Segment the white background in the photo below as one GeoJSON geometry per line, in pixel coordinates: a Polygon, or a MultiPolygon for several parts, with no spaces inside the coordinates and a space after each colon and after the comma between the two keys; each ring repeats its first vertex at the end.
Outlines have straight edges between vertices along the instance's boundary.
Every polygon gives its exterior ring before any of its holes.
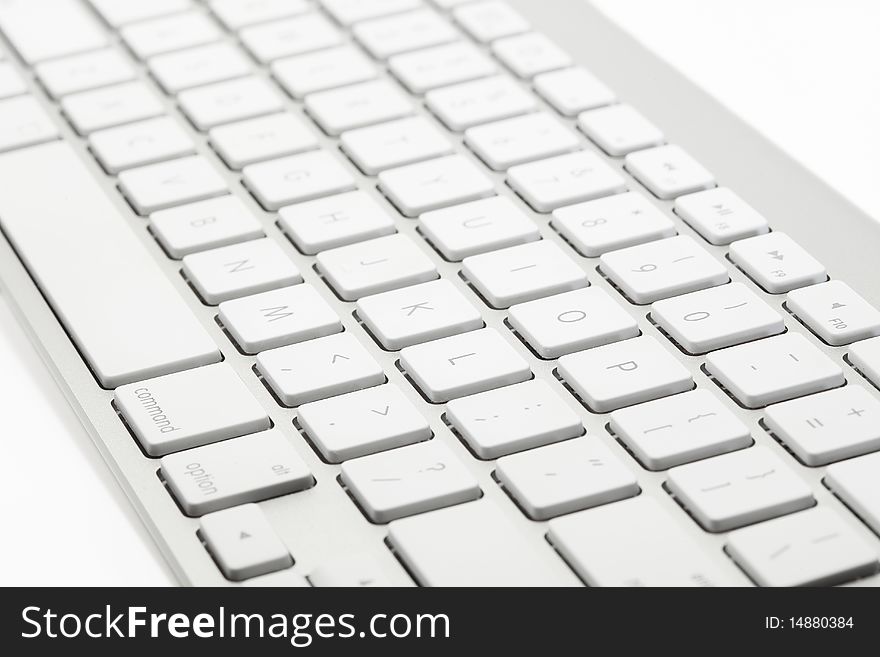
{"type": "MultiPolygon", "coordinates": [[[[880,39],[880,3],[864,0],[594,0],[602,8],[647,44],[880,221],[880,39]]],[[[7,308],[5,300],[0,298],[0,437],[2,469],[0,476],[0,555],[3,563],[0,585],[162,585],[174,582],[169,571],[80,424],[7,308]]]]}

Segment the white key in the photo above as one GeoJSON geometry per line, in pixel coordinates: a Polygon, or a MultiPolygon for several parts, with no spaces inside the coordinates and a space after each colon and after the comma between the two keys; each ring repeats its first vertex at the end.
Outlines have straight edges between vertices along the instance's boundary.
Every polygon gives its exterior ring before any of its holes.
{"type": "Polygon", "coordinates": [[[425,213],[420,218],[420,230],[432,244],[447,260],[460,261],[466,257],[540,239],[540,233],[536,225],[510,198],[496,196],[425,213]]]}
{"type": "Polygon", "coordinates": [[[662,131],[646,119],[634,108],[625,104],[617,104],[581,113],[578,117],[578,125],[586,135],[606,152],[613,156],[622,156],[634,151],[662,144],[665,140],[662,131]]]}
{"type": "Polygon", "coordinates": [[[286,436],[276,429],[265,431],[208,445],[166,456],[161,459],[161,473],[184,512],[190,516],[198,516],[226,508],[292,493],[311,487],[314,483],[314,478],[286,436]]]}
{"type": "Polygon", "coordinates": [[[195,10],[139,22],[124,27],[119,31],[123,41],[138,59],[146,59],[158,54],[200,45],[219,40],[223,34],[216,24],[204,13],[195,10]]]}
{"type": "Polygon", "coordinates": [[[579,438],[500,458],[496,470],[498,479],[529,517],[535,520],[542,520],[635,496],[640,490],[635,475],[605,445],[595,438],[579,438]]]}
{"type": "Polygon", "coordinates": [[[530,27],[527,21],[518,13],[505,3],[497,0],[491,0],[483,2],[475,2],[466,4],[453,10],[453,17],[472,37],[482,42],[490,42],[502,37],[513,35],[527,31],[530,27]]]}
{"type": "Polygon", "coordinates": [[[460,131],[479,124],[511,117],[537,109],[536,99],[508,76],[495,76],[488,78],[464,83],[428,92],[425,97],[426,106],[450,129],[460,131]]]}
{"type": "Polygon", "coordinates": [[[662,470],[748,447],[753,443],[748,428],[714,395],[702,388],[616,411],[611,414],[610,427],[644,467],[650,470],[662,470]]]}
{"type": "Polygon", "coordinates": [[[548,113],[538,112],[468,129],[465,133],[465,144],[470,148],[493,170],[503,170],[515,165],[576,150],[580,145],[577,135],[548,113]]]}
{"type": "Polygon", "coordinates": [[[316,13],[310,13],[283,20],[277,20],[242,29],[239,34],[239,38],[246,49],[261,63],[267,64],[282,57],[290,56],[339,45],[342,41],[342,33],[323,15],[316,13]]]}
{"type": "Polygon", "coordinates": [[[414,107],[411,100],[396,86],[388,80],[375,80],[310,94],[304,100],[304,108],[326,133],[333,135],[338,135],[345,131],[399,118],[413,113],[414,107]]]}
{"type": "Polygon", "coordinates": [[[271,66],[272,75],[291,96],[299,100],[312,93],[376,78],[377,69],[370,59],[357,49],[347,45],[274,61],[271,66]]]}
{"type": "Polygon", "coordinates": [[[61,135],[52,119],[39,103],[31,96],[20,96],[0,101],[0,153],[5,151],[33,145],[56,139],[61,135]]]}
{"type": "Polygon", "coordinates": [[[185,89],[221,81],[246,75],[252,72],[252,65],[240,49],[231,43],[221,42],[156,56],[148,60],[148,68],[151,74],[159,83],[167,93],[174,94],[185,89]]]}
{"type": "Polygon", "coordinates": [[[257,356],[256,365],[259,372],[282,403],[291,407],[385,383],[386,377],[381,367],[351,333],[345,332],[263,352],[257,356]]]}
{"type": "Polygon", "coordinates": [[[297,413],[300,424],[310,439],[318,448],[325,459],[333,464],[429,439],[432,434],[429,424],[394,384],[386,384],[299,406],[297,413]]]}
{"type": "Polygon", "coordinates": [[[428,211],[443,207],[494,195],[494,185],[491,179],[470,160],[461,155],[450,155],[443,157],[381,172],[378,177],[380,189],[405,216],[414,217],[428,211]]]}
{"type": "Polygon", "coordinates": [[[490,500],[482,500],[396,521],[390,524],[388,538],[393,549],[421,586],[573,586],[578,583],[575,577],[555,567],[548,545],[541,550],[526,542],[520,528],[511,523],[490,500]],[[438,544],[444,546],[442,550],[437,549],[438,544]]]}
{"type": "Polygon", "coordinates": [[[309,7],[307,0],[246,0],[209,0],[210,10],[231,30],[236,30],[247,25],[266,22],[307,11],[309,7]]]}
{"type": "Polygon", "coordinates": [[[493,60],[470,42],[458,42],[439,46],[391,57],[388,63],[389,71],[413,93],[420,94],[438,87],[459,83],[491,75],[497,71],[497,67],[493,60]]]}
{"type": "Polygon", "coordinates": [[[404,517],[474,500],[482,494],[477,481],[448,448],[437,439],[343,462],[341,469],[341,480],[369,518],[376,523],[385,523],[404,517]]]}
{"type": "Polygon", "coordinates": [[[117,408],[147,454],[155,457],[268,429],[272,425],[268,416],[235,372],[226,363],[219,363],[118,387],[113,398],[117,408]]]}
{"type": "Polygon", "coordinates": [[[410,117],[373,126],[345,132],[340,136],[340,146],[361,170],[368,175],[375,175],[384,170],[446,155],[453,151],[453,145],[444,132],[423,117],[410,117]]]}
{"type": "Polygon", "coordinates": [[[453,400],[448,403],[446,409],[448,419],[478,458],[490,459],[579,436],[584,433],[583,425],[577,414],[568,407],[545,381],[537,379],[453,400]]]}
{"type": "Polygon", "coordinates": [[[324,250],[394,233],[396,229],[393,218],[375,200],[363,191],[358,190],[281,208],[279,212],[279,224],[300,251],[308,255],[313,255],[324,250]]]}
{"type": "Polygon", "coordinates": [[[458,38],[459,34],[446,19],[428,8],[362,22],[353,27],[352,32],[356,40],[372,55],[378,59],[384,59],[400,53],[429,47],[452,41],[458,38]]]}
{"type": "Polygon", "coordinates": [[[563,206],[617,193],[625,190],[626,185],[622,176],[593,152],[580,151],[544,160],[521,165],[511,168],[508,172],[508,184],[518,193],[538,212],[549,212],[563,206]]]}
{"type": "Polygon", "coordinates": [[[531,78],[538,74],[566,67],[572,64],[571,57],[563,50],[544,35],[539,33],[529,33],[497,40],[492,45],[491,50],[508,68],[521,78],[531,78]]]}
{"type": "Polygon", "coordinates": [[[848,386],[769,406],[766,410],[764,421],[773,433],[807,465],[818,466],[880,450],[880,402],[863,387],[856,385],[848,386]]]}
{"type": "Polygon", "coordinates": [[[880,454],[872,454],[830,465],[826,471],[825,484],[842,500],[876,533],[880,534],[880,479],[876,476],[880,466],[880,454]]]}
{"type": "Polygon", "coordinates": [[[673,221],[641,194],[633,191],[557,209],[552,214],[551,225],[584,256],[596,257],[608,252],[676,235],[677,231],[673,221]]]}
{"type": "Polygon", "coordinates": [[[192,7],[192,0],[152,0],[148,3],[113,0],[87,0],[95,9],[111,26],[118,27],[127,23],[154,18],[166,14],[188,10],[192,7]]]}
{"type": "Polygon", "coordinates": [[[132,80],[137,74],[129,59],[115,49],[105,49],[49,61],[36,65],[35,71],[40,82],[53,98],[58,99],[67,94],[132,80]]]}
{"type": "Polygon", "coordinates": [[[548,539],[589,586],[725,586],[733,583],[717,565],[717,559],[710,559],[681,527],[673,516],[667,512],[653,498],[643,495],[630,500],[552,520],[549,525],[548,539]]]}
{"type": "Polygon", "coordinates": [[[825,267],[785,234],[780,232],[774,232],[731,243],[729,253],[731,260],[764,289],[773,294],[781,294],[803,286],[824,282],[827,278],[825,267]]]}
{"type": "Polygon", "coordinates": [[[738,282],[727,284],[656,302],[652,305],[651,316],[673,339],[689,353],[699,354],[779,334],[786,330],[783,318],[747,286],[738,282]]]}
{"type": "Polygon", "coordinates": [[[389,350],[396,350],[415,344],[481,328],[483,321],[481,314],[448,280],[441,279],[361,298],[357,304],[357,312],[359,317],[384,347],[389,350]]]}
{"type": "Polygon", "coordinates": [[[534,78],[534,90],[559,112],[565,116],[572,117],[583,111],[610,104],[616,100],[615,94],[602,82],[591,73],[582,67],[575,67],[562,70],[543,73],[534,78]]]}
{"type": "Polygon", "coordinates": [[[880,312],[844,282],[836,280],[791,291],[788,295],[786,303],[788,309],[792,312],[826,343],[838,346],[880,335],[880,312]]]}
{"type": "Polygon", "coordinates": [[[263,207],[271,212],[284,206],[354,189],[356,185],[354,178],[338,159],[326,151],[315,151],[249,165],[243,168],[243,182],[254,194],[263,207]]]}
{"type": "Polygon", "coordinates": [[[209,136],[212,145],[230,168],[240,169],[247,165],[260,161],[298,153],[319,147],[317,137],[307,126],[304,121],[289,113],[281,113],[257,118],[218,127],[211,130],[209,136]]]}
{"type": "Polygon", "coordinates": [[[293,569],[288,569],[277,571],[264,575],[245,580],[240,583],[242,587],[268,587],[301,588],[307,588],[311,587],[309,581],[303,576],[293,571],[293,569]]]}
{"type": "Polygon", "coordinates": [[[802,335],[797,333],[787,333],[781,335],[725,349],[709,354],[706,360],[707,369],[741,404],[749,408],[759,408],[770,404],[840,386],[845,383],[844,373],[839,366],[802,335]]]}
{"type": "Polygon", "coordinates": [[[853,365],[869,380],[876,386],[880,387],[880,336],[854,344],[850,348],[848,357],[853,365]]]}
{"type": "Polygon", "coordinates": [[[173,258],[178,259],[195,252],[216,248],[239,242],[256,239],[263,236],[262,226],[240,199],[234,196],[227,195],[219,197],[158,211],[150,215],[151,231],[169,255],[173,258]]]}
{"type": "Polygon", "coordinates": [[[298,269],[276,242],[267,237],[188,255],[183,258],[183,274],[193,285],[206,303],[213,305],[234,298],[302,282],[302,277],[298,269]]]}
{"type": "Polygon", "coordinates": [[[164,114],[164,107],[159,99],[148,86],[141,82],[129,82],[113,86],[69,95],[63,98],[60,103],[61,109],[78,133],[86,135],[93,131],[157,116],[164,114]]]}
{"type": "Polygon", "coordinates": [[[98,131],[91,133],[88,138],[89,147],[107,173],[116,174],[125,169],[150,164],[191,154],[195,151],[195,144],[191,137],[178,122],[166,116],[98,131]]]}
{"type": "Polygon", "coordinates": [[[601,288],[588,287],[512,306],[508,316],[510,324],[525,341],[540,357],[548,359],[638,336],[639,332],[637,321],[601,288]]]}
{"type": "Polygon", "coordinates": [[[353,301],[365,296],[435,279],[438,275],[434,264],[410,238],[404,235],[394,234],[324,251],[318,254],[316,261],[319,271],[341,298],[348,301],[353,301]]]}
{"type": "Polygon", "coordinates": [[[218,318],[243,352],[250,354],[255,354],[265,350],[341,332],[343,327],[337,314],[311,285],[303,284],[278,289],[220,303],[218,318]]]}
{"type": "Polygon", "coordinates": [[[110,41],[107,34],[93,14],[79,0],[56,0],[49,5],[31,0],[7,0],[0,4],[0,29],[14,49],[30,65],[41,61],[70,55],[103,47],[110,41]]]}
{"type": "Polygon", "coordinates": [[[178,98],[181,109],[199,130],[207,130],[218,125],[281,111],[283,107],[282,97],[273,85],[261,78],[255,77],[245,77],[239,79],[218,83],[184,91],[179,94],[178,98]]]}
{"type": "Polygon", "coordinates": [[[313,587],[343,587],[347,588],[360,587],[388,587],[398,585],[386,576],[377,560],[361,555],[347,555],[343,557],[333,559],[328,562],[323,562],[307,576],[313,587]]]}
{"type": "Polygon", "coordinates": [[[225,181],[208,160],[199,155],[195,155],[127,170],[120,173],[118,178],[119,188],[138,213],[144,215],[179,204],[196,201],[226,193],[228,189],[225,181]]]}
{"type": "Polygon", "coordinates": [[[728,188],[720,187],[679,197],[675,202],[675,211],[706,240],[715,245],[725,245],[737,240],[769,232],[769,227],[766,219],[728,188]]]}
{"type": "Polygon", "coordinates": [[[852,531],[829,508],[816,508],[731,533],[725,550],[759,586],[826,586],[838,584],[876,572],[878,565],[877,551],[852,531]]]}
{"type": "Polygon", "coordinates": [[[284,569],[293,565],[293,561],[286,547],[276,533],[258,505],[254,504],[245,504],[206,515],[200,519],[200,534],[227,579],[239,581],[284,569]]]}
{"type": "Polygon", "coordinates": [[[436,403],[527,380],[532,376],[528,363],[522,358],[498,332],[489,327],[406,348],[401,351],[400,362],[403,368],[429,400],[436,403]]]}
{"type": "Polygon", "coordinates": [[[20,95],[26,92],[28,88],[23,78],[10,63],[2,62],[0,65],[0,99],[20,95]]]}
{"type": "Polygon", "coordinates": [[[815,503],[809,486],[767,447],[758,446],[674,468],[668,472],[667,485],[670,491],[707,531],[722,532],[808,508],[815,503]]]}
{"type": "Polygon", "coordinates": [[[479,255],[471,256],[463,260],[462,273],[493,308],[503,308],[535,299],[588,286],[589,282],[583,269],[566,254],[556,243],[546,240],[541,240],[479,255]]]}
{"type": "Polygon", "coordinates": [[[727,283],[729,279],[726,267],[689,236],[677,236],[603,254],[600,260],[601,270],[636,304],[648,304],[663,299],[727,283]]]}
{"type": "Polygon", "coordinates": [[[661,199],[671,199],[677,196],[715,187],[714,176],[682,149],[675,145],[667,145],[630,153],[626,156],[625,163],[627,170],[648,189],[661,199]]]}
{"type": "Polygon", "coordinates": [[[364,20],[397,13],[413,9],[418,9],[423,5],[422,0],[370,0],[370,2],[363,2],[363,0],[320,0],[320,4],[340,23],[347,26],[364,20]]]}
{"type": "Polygon", "coordinates": [[[642,336],[563,356],[558,360],[558,373],[565,381],[594,412],[603,413],[693,389],[694,385],[690,372],[652,337],[642,336]]]}

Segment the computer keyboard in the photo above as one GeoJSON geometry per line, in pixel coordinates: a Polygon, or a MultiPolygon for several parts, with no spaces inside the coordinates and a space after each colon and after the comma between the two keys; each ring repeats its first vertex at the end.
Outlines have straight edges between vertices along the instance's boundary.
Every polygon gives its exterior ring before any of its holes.
{"type": "Polygon", "coordinates": [[[526,3],[485,0],[10,0],[0,3],[0,29],[9,47],[0,64],[0,228],[77,352],[76,364],[59,367],[129,492],[184,583],[300,586],[381,585],[729,585],[880,584],[880,312],[821,261],[757,210],[563,48],[530,25],[526,3]]]}

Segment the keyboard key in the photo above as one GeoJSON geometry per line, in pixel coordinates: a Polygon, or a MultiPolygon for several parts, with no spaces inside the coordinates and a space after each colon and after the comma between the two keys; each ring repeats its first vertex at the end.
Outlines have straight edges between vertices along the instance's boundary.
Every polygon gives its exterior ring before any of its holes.
{"type": "Polygon", "coordinates": [[[87,0],[107,23],[115,27],[128,23],[154,18],[164,15],[187,10],[192,7],[192,0],[152,0],[148,3],[127,2],[116,0],[87,0]]]}
{"type": "Polygon", "coordinates": [[[122,386],[116,389],[114,397],[116,406],[146,453],[155,457],[268,429],[272,426],[268,416],[235,372],[226,363],[219,363],[122,386]]]}
{"type": "Polygon", "coordinates": [[[138,58],[144,60],[158,54],[205,44],[218,40],[222,37],[222,33],[216,24],[205,14],[198,10],[194,10],[138,22],[124,27],[120,31],[123,42],[138,58]]]}
{"type": "Polygon", "coordinates": [[[535,223],[508,197],[495,196],[425,213],[420,216],[420,231],[445,258],[451,261],[460,261],[466,257],[540,239],[540,233],[535,223]]]}
{"type": "Polygon", "coordinates": [[[752,441],[748,428],[724,405],[712,394],[706,390],[697,389],[692,391],[618,410],[611,414],[610,427],[644,467],[650,470],[661,470],[749,447],[752,441]]]}
{"type": "Polygon", "coordinates": [[[504,457],[498,460],[496,472],[498,479],[529,517],[536,520],[542,520],[635,496],[640,492],[635,476],[603,443],[593,438],[582,438],[567,441],[504,457]]]}
{"type": "Polygon", "coordinates": [[[428,282],[361,298],[357,304],[358,316],[376,339],[387,349],[396,350],[412,345],[482,328],[484,324],[481,314],[455,287],[449,280],[439,279],[428,282]]]}
{"type": "Polygon", "coordinates": [[[675,223],[642,195],[635,192],[627,192],[617,195],[564,207],[554,210],[550,224],[581,254],[588,257],[597,257],[608,252],[676,235],[675,223]]]}
{"type": "Polygon", "coordinates": [[[266,210],[275,211],[283,206],[351,190],[357,185],[349,170],[328,151],[315,151],[244,166],[242,181],[266,210]]]}
{"type": "Polygon", "coordinates": [[[845,379],[842,369],[802,335],[797,333],[787,333],[781,335],[725,349],[709,354],[706,360],[706,367],[709,373],[734,396],[739,403],[749,408],[758,408],[782,401],[811,394],[844,385],[845,379]]]}
{"type": "Polygon", "coordinates": [[[2,62],[0,65],[0,99],[25,94],[28,89],[24,80],[14,67],[9,63],[2,62]]]}
{"type": "Polygon", "coordinates": [[[651,318],[684,349],[691,354],[699,354],[771,336],[786,331],[782,316],[772,308],[748,287],[740,282],[727,284],[655,302],[651,308],[651,318]]]}
{"type": "Polygon", "coordinates": [[[305,96],[304,109],[328,135],[335,136],[345,131],[408,116],[414,112],[414,106],[410,98],[398,87],[387,80],[374,80],[314,93],[305,96]]]}
{"type": "Polygon", "coordinates": [[[550,522],[548,539],[580,577],[590,586],[726,586],[734,583],[682,528],[678,522],[653,499],[647,496],[640,496],[633,499],[555,519],[550,522]]]}
{"type": "Polygon", "coordinates": [[[386,379],[381,367],[351,333],[345,332],[262,352],[257,356],[256,365],[259,372],[282,403],[291,407],[385,383],[386,379]]]}
{"type": "Polygon", "coordinates": [[[195,155],[127,170],[120,173],[118,178],[119,188],[129,202],[139,214],[144,215],[172,206],[226,194],[228,190],[225,180],[203,156],[195,155]]]}
{"type": "Polygon", "coordinates": [[[705,239],[712,244],[725,245],[734,241],[769,232],[769,227],[766,219],[729,189],[720,187],[679,197],[675,202],[675,211],[680,216],[705,239]]]}
{"type": "Polygon", "coordinates": [[[385,384],[311,403],[300,406],[297,412],[299,422],[310,439],[327,461],[337,463],[429,439],[432,434],[429,424],[412,404],[394,384],[385,384]]]}
{"type": "Polygon", "coordinates": [[[405,216],[414,217],[428,211],[443,207],[494,195],[494,183],[476,165],[462,155],[450,155],[439,158],[381,172],[378,177],[380,189],[405,216]]]}
{"type": "Polygon", "coordinates": [[[95,16],[78,0],[55,0],[50,7],[32,0],[8,0],[0,4],[0,29],[10,44],[26,63],[33,65],[38,62],[100,48],[108,43],[109,37],[95,16]]]}
{"type": "Polygon", "coordinates": [[[526,342],[540,357],[548,359],[638,336],[639,330],[636,320],[602,289],[588,287],[512,306],[509,312],[509,323],[526,342]]]}
{"type": "Polygon", "coordinates": [[[815,504],[810,487],[767,447],[756,447],[673,468],[668,473],[667,485],[670,491],[707,531],[720,532],[763,521],[807,508],[815,504]]]}
{"type": "Polygon", "coordinates": [[[566,254],[556,243],[542,240],[465,258],[463,262],[462,273],[492,307],[502,308],[563,292],[588,286],[589,282],[583,269],[566,254]]]}
{"type": "Polygon", "coordinates": [[[457,23],[475,39],[485,43],[493,41],[499,38],[525,32],[530,27],[527,21],[518,13],[505,3],[497,0],[491,0],[483,2],[474,2],[466,4],[453,10],[453,16],[457,23]]]}
{"type": "Polygon", "coordinates": [[[291,569],[285,569],[242,581],[240,586],[247,587],[274,587],[297,588],[308,588],[311,586],[308,580],[303,576],[295,572],[291,569]]]}
{"type": "Polygon", "coordinates": [[[134,79],[136,72],[130,61],[120,52],[110,48],[49,61],[36,65],[35,71],[40,82],[50,95],[56,100],[68,94],[128,81],[134,79]]]}
{"type": "Polygon", "coordinates": [[[247,75],[253,71],[251,63],[238,47],[230,43],[222,42],[151,57],[147,64],[150,72],[168,94],[175,94],[185,89],[218,82],[247,75]]]}
{"type": "Polygon", "coordinates": [[[231,169],[241,169],[245,166],[260,161],[290,155],[317,148],[318,144],[317,137],[302,120],[290,113],[282,113],[247,120],[214,128],[209,133],[211,144],[231,169]]]}
{"type": "Polygon", "coordinates": [[[245,2],[238,0],[209,0],[209,6],[212,12],[231,30],[236,30],[247,25],[272,21],[280,18],[305,12],[310,8],[307,0],[260,0],[245,2]]]}
{"type": "Polygon", "coordinates": [[[538,112],[468,129],[465,133],[465,144],[472,150],[493,170],[505,170],[511,166],[576,150],[580,145],[577,135],[548,113],[538,112]]]}
{"type": "Polygon", "coordinates": [[[345,132],[340,136],[340,147],[365,174],[374,175],[386,169],[402,166],[446,155],[453,151],[453,145],[444,132],[423,117],[410,117],[373,126],[345,132]]]}
{"type": "Polygon", "coordinates": [[[238,581],[288,568],[293,565],[293,561],[286,547],[276,533],[258,505],[254,504],[246,504],[204,515],[200,521],[200,535],[227,579],[238,581]]]}
{"type": "Polygon", "coordinates": [[[439,276],[433,263],[408,236],[394,234],[321,252],[315,260],[321,274],[337,294],[346,301],[354,301],[362,297],[435,279],[439,276]]]}
{"type": "Polygon", "coordinates": [[[491,47],[492,52],[513,72],[521,78],[531,78],[538,74],[572,65],[571,57],[543,34],[537,33],[529,33],[496,40],[491,47]]]}
{"type": "Polygon", "coordinates": [[[824,266],[816,260],[785,234],[780,232],[773,232],[731,243],[729,255],[731,260],[765,290],[773,294],[782,294],[797,288],[824,282],[828,278],[824,266]]]}
{"type": "Polygon", "coordinates": [[[827,469],[824,483],[876,533],[880,535],[880,479],[876,476],[880,466],[880,455],[876,453],[830,465],[827,469]]]}
{"type": "Polygon", "coordinates": [[[341,480],[370,520],[376,523],[386,523],[400,518],[478,499],[482,495],[477,481],[448,448],[437,439],[343,462],[341,469],[341,480]]]}
{"type": "Polygon", "coordinates": [[[384,573],[379,564],[374,559],[360,555],[347,556],[336,558],[328,562],[323,562],[309,574],[309,580],[314,587],[353,587],[388,587],[398,585],[384,573]]]}
{"type": "Polygon", "coordinates": [[[551,212],[559,207],[617,193],[625,190],[625,180],[594,152],[580,151],[513,167],[508,172],[508,184],[519,194],[538,212],[551,212]]]}
{"type": "Polygon", "coordinates": [[[602,82],[591,73],[582,67],[574,67],[562,70],[543,73],[534,78],[534,85],[535,91],[560,113],[571,118],[583,111],[610,104],[616,100],[615,94],[602,82]]]}
{"type": "Polygon", "coordinates": [[[627,154],[625,161],[627,170],[648,189],[661,199],[669,199],[715,186],[714,176],[682,149],[675,145],[666,145],[627,154]]]}
{"type": "Polygon", "coordinates": [[[377,74],[377,69],[370,59],[357,49],[347,45],[274,61],[270,67],[273,76],[289,94],[295,98],[300,99],[311,93],[330,89],[373,79],[377,74]]]}
{"type": "Polygon", "coordinates": [[[255,354],[265,350],[341,332],[343,327],[337,314],[311,285],[301,284],[269,291],[220,303],[218,318],[243,352],[250,354],[255,354]]]}
{"type": "Polygon", "coordinates": [[[766,410],[765,421],[770,430],[808,466],[818,466],[860,455],[880,449],[880,402],[862,387],[855,384],[770,406],[766,410]]]}
{"type": "Polygon", "coordinates": [[[864,376],[876,386],[880,387],[880,337],[859,342],[852,345],[849,350],[848,357],[854,367],[864,376]]]}
{"type": "Polygon", "coordinates": [[[826,508],[816,508],[736,531],[730,535],[725,550],[759,586],[830,586],[875,573],[878,569],[877,551],[845,525],[836,514],[826,508]]]}
{"type": "Polygon", "coordinates": [[[495,76],[430,91],[425,96],[426,105],[446,126],[455,131],[461,131],[479,124],[511,117],[537,109],[536,99],[508,76],[495,76]]]}
{"type": "Polygon", "coordinates": [[[333,18],[343,25],[348,26],[364,20],[420,8],[423,0],[372,0],[368,3],[361,0],[320,0],[320,3],[333,18]]]}
{"type": "Polygon", "coordinates": [[[314,485],[314,478],[286,436],[275,428],[262,432],[164,456],[161,460],[161,473],[185,515],[194,517],[231,507],[300,491],[314,485]]]}
{"type": "Polygon", "coordinates": [[[491,75],[497,72],[497,64],[481,50],[469,42],[455,42],[450,44],[433,47],[411,53],[396,55],[390,58],[388,64],[390,72],[413,93],[420,94],[435,88],[463,82],[491,75]]]}
{"type": "Polygon", "coordinates": [[[578,116],[578,125],[587,136],[608,154],[614,156],[624,156],[631,152],[662,144],[665,140],[662,131],[646,119],[634,108],[625,104],[616,104],[610,106],[585,112],[578,116]]]}
{"type": "Polygon", "coordinates": [[[432,402],[437,403],[499,387],[524,381],[532,377],[528,364],[495,329],[485,328],[406,348],[400,352],[400,364],[422,392],[432,402]]]}
{"type": "Polygon", "coordinates": [[[181,110],[198,129],[204,131],[222,124],[277,112],[284,109],[281,95],[271,83],[259,77],[246,77],[186,90],[179,94],[178,99],[181,110]]]}
{"type": "Polygon", "coordinates": [[[267,64],[282,57],[300,54],[338,45],[342,42],[343,35],[329,20],[319,13],[309,13],[282,20],[275,20],[242,29],[239,33],[239,38],[246,49],[262,64],[267,64]]]}
{"type": "Polygon", "coordinates": [[[376,59],[384,59],[400,53],[429,47],[452,41],[458,38],[459,34],[447,21],[432,10],[423,9],[357,23],[352,30],[353,37],[376,59]]]}
{"type": "Polygon", "coordinates": [[[153,91],[143,83],[138,81],[67,95],[59,102],[63,113],[80,135],[87,135],[94,131],[165,114],[163,104],[153,91]]]}
{"type": "Polygon", "coordinates": [[[487,460],[575,437],[584,433],[584,428],[578,415],[566,405],[547,383],[539,378],[454,400],[447,403],[446,412],[447,418],[477,457],[487,460]]]}
{"type": "Polygon", "coordinates": [[[57,139],[60,135],[58,129],[51,118],[39,103],[32,96],[21,96],[0,101],[0,153],[57,139]]]}
{"type": "Polygon", "coordinates": [[[786,305],[802,322],[828,344],[838,346],[880,335],[880,312],[845,283],[838,280],[834,280],[792,291],[788,294],[786,305]]]}
{"type": "Polygon", "coordinates": [[[172,258],[179,259],[192,253],[220,247],[239,242],[257,239],[263,236],[262,226],[240,199],[234,196],[228,195],[154,212],[150,217],[151,231],[166,251],[172,258]]]}
{"type": "Polygon", "coordinates": [[[308,255],[313,255],[324,250],[394,233],[396,229],[393,219],[375,200],[363,191],[358,190],[281,208],[279,212],[279,224],[300,251],[308,255]]]}
{"type": "Polygon", "coordinates": [[[195,151],[195,143],[186,131],[172,118],[165,116],[94,132],[88,138],[89,147],[107,173],[115,174],[125,169],[150,164],[191,154],[195,151]]]}

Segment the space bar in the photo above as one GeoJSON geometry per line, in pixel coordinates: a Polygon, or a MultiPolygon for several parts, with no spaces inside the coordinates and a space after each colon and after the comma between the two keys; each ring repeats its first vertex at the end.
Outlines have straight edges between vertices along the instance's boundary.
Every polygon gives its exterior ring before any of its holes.
{"type": "Polygon", "coordinates": [[[108,388],[221,360],[221,355],[214,341],[196,318],[70,146],[60,141],[0,155],[0,226],[102,386],[108,388]]]}

